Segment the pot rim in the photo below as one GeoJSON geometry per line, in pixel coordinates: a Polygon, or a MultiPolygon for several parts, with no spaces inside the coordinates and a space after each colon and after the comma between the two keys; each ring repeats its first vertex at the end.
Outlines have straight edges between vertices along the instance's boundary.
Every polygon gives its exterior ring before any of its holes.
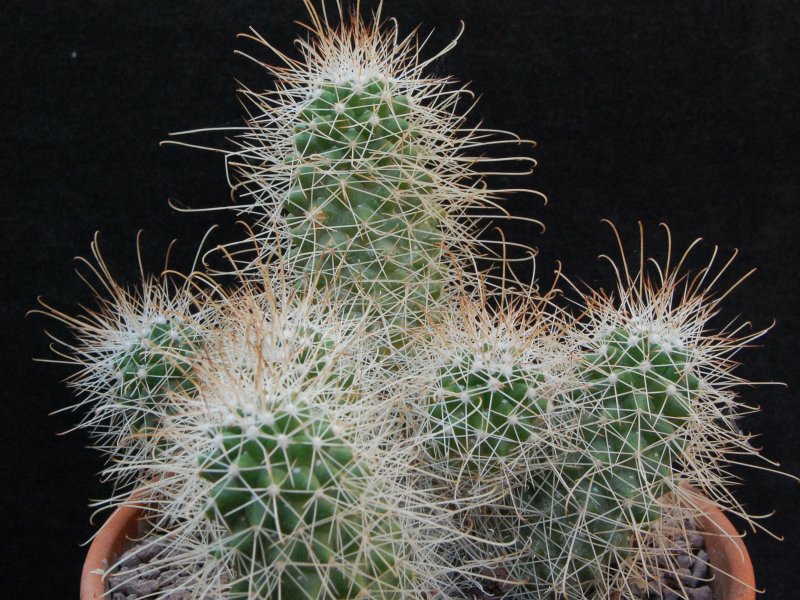
{"type": "Polygon", "coordinates": [[[108,599],[105,572],[124,553],[126,546],[137,538],[139,533],[138,522],[143,513],[143,509],[135,503],[134,499],[116,508],[92,539],[82,571],[80,589],[80,600],[99,600],[103,598],[108,599]]]}
{"type": "Polygon", "coordinates": [[[712,573],[715,575],[712,584],[717,600],[756,600],[755,576],[752,561],[743,540],[743,535],[739,533],[723,511],[701,495],[691,500],[702,514],[697,517],[698,527],[703,535],[712,573]]]}
{"type": "MultiPolygon", "coordinates": [[[[704,538],[711,570],[715,575],[712,584],[717,600],[756,600],[755,578],[752,562],[741,535],[722,511],[712,503],[701,496],[694,496],[691,501],[702,514],[697,516],[698,525],[704,538]]],[[[143,508],[136,504],[135,498],[116,509],[93,538],[82,571],[80,590],[80,600],[98,600],[108,598],[105,572],[121,555],[128,544],[139,537],[138,522],[143,513],[143,508]]]]}

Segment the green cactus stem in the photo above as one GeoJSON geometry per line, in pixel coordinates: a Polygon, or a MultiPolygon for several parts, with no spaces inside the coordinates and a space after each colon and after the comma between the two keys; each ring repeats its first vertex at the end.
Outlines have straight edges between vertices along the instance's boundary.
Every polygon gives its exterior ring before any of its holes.
{"type": "Polygon", "coordinates": [[[200,460],[201,476],[213,484],[206,514],[228,529],[223,546],[235,556],[233,567],[238,576],[229,597],[233,600],[254,599],[313,600],[359,598],[401,598],[399,572],[402,568],[403,549],[399,528],[390,515],[365,505],[370,472],[327,420],[301,405],[289,405],[247,427],[236,425],[221,427],[217,432],[218,447],[200,460]]]}
{"type": "Polygon", "coordinates": [[[179,391],[184,394],[194,394],[195,386],[192,376],[192,359],[200,344],[199,336],[193,328],[184,324],[176,317],[157,316],[151,324],[145,324],[135,340],[127,340],[125,349],[120,352],[114,366],[115,380],[111,392],[118,397],[120,402],[132,410],[130,425],[133,433],[153,431],[158,425],[159,413],[167,407],[164,401],[170,392],[179,391]]]}
{"type": "Polygon", "coordinates": [[[531,373],[517,365],[504,369],[496,370],[480,363],[480,358],[470,355],[440,369],[435,394],[428,406],[430,443],[433,459],[443,462],[453,475],[464,474],[473,478],[503,471],[504,462],[518,453],[519,449],[532,440],[541,428],[541,420],[547,408],[547,399],[538,389],[545,377],[539,373],[531,373]]]}
{"type": "Polygon", "coordinates": [[[620,326],[594,338],[591,351],[584,355],[579,380],[584,382],[569,400],[576,409],[571,448],[556,460],[557,470],[535,472],[529,484],[518,492],[518,509],[527,516],[521,521],[511,520],[504,538],[530,559],[519,561],[517,576],[539,590],[551,590],[564,594],[588,593],[609,578],[608,573],[628,557],[635,545],[635,535],[662,517],[660,498],[677,485],[675,468],[685,444],[682,432],[691,420],[700,385],[690,350],[674,338],[663,336],[632,326],[620,326]]]}
{"type": "Polygon", "coordinates": [[[301,113],[295,136],[296,162],[295,176],[285,206],[291,241],[289,257],[300,271],[316,279],[319,286],[333,290],[356,316],[372,311],[403,324],[417,322],[426,311],[426,307],[439,298],[444,274],[441,219],[443,214],[428,197],[432,188],[432,176],[415,141],[418,135],[406,119],[410,109],[409,97],[397,94],[390,81],[374,78],[363,82],[323,83],[301,113]]]}

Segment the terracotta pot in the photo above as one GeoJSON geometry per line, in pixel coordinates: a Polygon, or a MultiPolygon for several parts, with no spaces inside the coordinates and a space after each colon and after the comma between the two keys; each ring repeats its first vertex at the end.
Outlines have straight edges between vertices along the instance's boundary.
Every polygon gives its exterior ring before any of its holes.
{"type": "Polygon", "coordinates": [[[82,572],[80,590],[80,600],[94,600],[103,598],[107,588],[105,580],[100,573],[116,561],[132,540],[138,536],[139,532],[138,522],[142,512],[140,508],[133,506],[122,506],[113,512],[94,538],[89,548],[82,572]]]}
{"type": "MultiPolygon", "coordinates": [[[[749,555],[735,528],[722,512],[708,503],[697,501],[698,506],[706,515],[698,519],[699,528],[704,532],[705,544],[715,576],[713,584],[717,600],[752,600],[756,599],[754,572],[749,555]]],[[[99,571],[114,563],[131,539],[135,539],[138,533],[138,520],[142,510],[132,506],[123,506],[115,511],[97,534],[89,548],[81,579],[81,600],[94,600],[102,598],[106,590],[105,581],[99,571]]]]}
{"type": "Polygon", "coordinates": [[[698,518],[698,528],[704,532],[705,548],[709,556],[712,571],[715,576],[712,584],[717,600],[756,600],[755,579],[752,563],[746,548],[738,532],[722,511],[702,500],[694,501],[705,516],[698,518]]]}

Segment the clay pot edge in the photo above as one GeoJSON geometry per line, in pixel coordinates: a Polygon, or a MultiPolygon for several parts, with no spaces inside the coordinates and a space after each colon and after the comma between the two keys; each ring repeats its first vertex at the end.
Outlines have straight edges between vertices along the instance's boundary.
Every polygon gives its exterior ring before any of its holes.
{"type": "MultiPolygon", "coordinates": [[[[712,584],[718,600],[755,600],[756,592],[754,571],[750,557],[739,533],[721,510],[703,498],[696,498],[692,501],[703,514],[696,519],[704,537],[712,572],[716,575],[712,584]]],[[[124,551],[127,544],[138,537],[138,521],[142,513],[142,508],[134,504],[125,504],[115,510],[95,536],[89,548],[82,572],[80,590],[80,600],[99,600],[105,597],[106,583],[103,573],[124,551]]]]}

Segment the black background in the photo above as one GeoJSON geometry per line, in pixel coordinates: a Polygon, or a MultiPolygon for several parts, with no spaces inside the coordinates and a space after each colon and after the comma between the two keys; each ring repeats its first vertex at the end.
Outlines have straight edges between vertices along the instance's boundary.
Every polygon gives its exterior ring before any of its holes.
{"type": "MultiPolygon", "coordinates": [[[[758,266],[758,272],[728,299],[722,320],[740,315],[762,328],[776,322],[760,348],[745,351],[739,373],[755,381],[785,381],[789,387],[759,386],[741,393],[764,411],[743,421],[743,429],[764,435],[755,442],[788,471],[800,475],[798,379],[798,147],[798,72],[800,11],[792,2],[713,2],[645,3],[430,0],[386,0],[386,14],[397,17],[404,32],[421,23],[423,32],[435,29],[430,48],[441,48],[465,21],[467,30],[456,49],[433,66],[434,73],[465,79],[482,98],[476,111],[487,127],[510,130],[539,142],[532,154],[540,165],[525,184],[547,194],[549,205],[523,195],[506,202],[511,211],[544,221],[547,232],[520,223],[506,226],[509,239],[539,247],[538,277],[547,286],[559,260],[569,275],[596,285],[611,285],[611,274],[596,255],[615,251],[612,235],[600,219],[613,219],[633,252],[641,218],[654,249],[659,248],[658,222],[670,224],[678,250],[698,236],[708,240],[691,264],[698,268],[715,243],[726,253],[740,249],[735,275],[758,266]]],[[[236,78],[257,90],[271,85],[261,68],[232,52],[236,48],[270,60],[266,50],[234,36],[251,25],[279,48],[290,51],[304,11],[299,1],[158,2],[5,0],[0,11],[0,227],[5,255],[0,263],[4,371],[2,412],[3,556],[0,567],[7,598],[76,598],[84,549],[78,546],[93,532],[87,500],[108,493],[94,475],[102,465],[82,432],[56,437],[77,421],[77,414],[46,415],[72,401],[61,381],[70,369],[32,362],[32,356],[49,357],[42,318],[24,318],[39,294],[70,312],[90,297],[73,273],[72,257],[87,254],[93,233],[99,229],[104,255],[123,281],[136,278],[135,233],[142,228],[146,264],[155,271],[170,239],[179,238],[177,266],[186,267],[209,224],[225,223],[215,242],[236,236],[231,212],[180,214],[168,207],[167,198],[198,208],[229,202],[221,155],[158,145],[169,132],[207,126],[237,126],[242,112],[235,95],[236,78]]],[[[800,490],[792,479],[750,470],[737,496],[754,515],[777,511],[767,526],[787,540],[781,544],[762,532],[746,536],[759,582],[770,600],[796,598],[800,583],[793,552],[800,543],[800,528],[793,514],[800,490]]]]}

